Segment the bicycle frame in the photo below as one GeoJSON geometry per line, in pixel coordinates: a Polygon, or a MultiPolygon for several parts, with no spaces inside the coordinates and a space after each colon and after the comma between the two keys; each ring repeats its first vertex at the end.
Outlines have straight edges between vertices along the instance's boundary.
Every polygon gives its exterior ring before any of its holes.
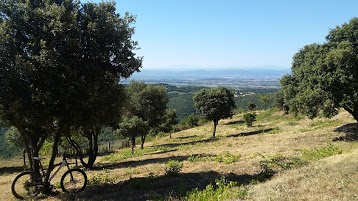
{"type": "MultiPolygon", "coordinates": [[[[57,163],[59,164],[54,165],[54,167],[59,166],[55,172],[51,175],[47,181],[43,181],[46,182],[50,183],[51,181],[57,174],[62,168],[62,167],[67,166],[68,170],[69,168],[70,170],[69,165],[65,157],[64,157],[62,161],[63,162],[57,163]]],[[[41,158],[37,157],[34,158],[34,159],[39,161],[39,165],[41,169],[42,173],[42,177],[45,178],[46,178],[45,170],[44,169],[41,162],[41,158]]],[[[48,167],[47,172],[49,169],[48,167]]]]}
{"type": "Polygon", "coordinates": [[[54,166],[58,166],[59,165],[58,169],[52,174],[48,180],[49,184],[51,181],[57,174],[60,170],[61,169],[63,168],[61,167],[67,166],[69,170],[70,168],[68,166],[67,160],[65,158],[62,162],[54,166]]]}

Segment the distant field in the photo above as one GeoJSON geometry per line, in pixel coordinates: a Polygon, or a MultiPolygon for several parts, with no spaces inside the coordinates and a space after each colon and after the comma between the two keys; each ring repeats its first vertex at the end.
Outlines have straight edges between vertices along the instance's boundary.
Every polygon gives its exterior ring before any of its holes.
{"type": "MultiPolygon", "coordinates": [[[[333,119],[316,119],[312,121],[301,116],[286,116],[275,110],[259,111],[257,120],[252,128],[247,128],[239,114],[230,119],[220,121],[217,130],[217,138],[211,139],[212,123],[195,128],[172,134],[172,139],[167,136],[157,138],[145,144],[145,150],[135,149],[135,155],[131,157],[129,149],[124,149],[98,158],[95,170],[87,170],[90,184],[85,191],[76,195],[70,195],[60,192],[57,196],[45,198],[49,200],[189,200],[196,200],[206,196],[221,200],[358,200],[358,142],[356,137],[357,133],[350,133],[351,129],[342,126],[355,122],[347,112],[342,112],[333,119]],[[175,160],[184,164],[180,174],[172,176],[166,175],[166,166],[169,160],[175,160]],[[332,138],[339,136],[341,140],[332,142],[332,138]],[[219,180],[224,176],[226,181],[221,184],[219,180]],[[213,189],[209,186],[213,182],[213,189]]],[[[0,161],[0,191],[2,200],[15,200],[10,191],[11,180],[21,171],[21,162],[18,158],[10,161],[0,161]]]]}

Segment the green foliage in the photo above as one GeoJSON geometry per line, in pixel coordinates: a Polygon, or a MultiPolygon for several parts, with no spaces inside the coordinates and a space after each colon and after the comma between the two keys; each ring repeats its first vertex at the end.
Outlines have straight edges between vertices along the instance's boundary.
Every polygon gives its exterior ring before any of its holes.
{"type": "Polygon", "coordinates": [[[249,89],[245,89],[245,91],[241,90],[241,92],[251,92],[255,93],[251,95],[241,96],[235,97],[235,102],[237,110],[244,112],[248,111],[248,104],[251,102],[255,104],[257,110],[265,110],[276,106],[277,93],[277,89],[273,90],[274,89],[259,89],[261,90],[256,89],[252,89],[248,88],[249,89]]]}
{"type": "Polygon", "coordinates": [[[174,176],[178,175],[181,171],[183,167],[183,162],[180,162],[176,160],[169,160],[167,164],[166,165],[165,170],[165,174],[170,176],[174,176]]]}
{"type": "Polygon", "coordinates": [[[198,112],[205,117],[205,118],[214,122],[214,127],[213,136],[215,136],[216,129],[217,123],[218,125],[219,120],[233,116],[233,109],[235,109],[234,95],[231,91],[226,88],[222,87],[217,87],[215,88],[207,89],[203,89],[198,92],[194,94],[194,100],[195,104],[194,105],[198,112]]]}
{"type": "Polygon", "coordinates": [[[198,154],[192,155],[186,159],[190,162],[209,161],[215,161],[223,163],[230,164],[236,162],[240,159],[241,155],[240,154],[236,155],[229,153],[231,152],[225,151],[224,152],[218,155],[206,154],[198,154]]]}
{"type": "Polygon", "coordinates": [[[21,154],[21,148],[17,146],[14,146],[14,144],[10,142],[9,141],[5,135],[8,129],[6,128],[1,128],[0,131],[0,158],[6,159],[11,158],[13,157],[21,154]]]}
{"type": "Polygon", "coordinates": [[[256,104],[252,102],[249,102],[248,107],[249,110],[252,111],[256,109],[256,104]]]}
{"type": "Polygon", "coordinates": [[[24,140],[21,135],[17,128],[12,126],[6,131],[5,136],[6,140],[12,145],[17,147],[21,149],[24,148],[24,140]]]}
{"type": "MultiPolygon", "coordinates": [[[[1,12],[0,19],[0,111],[2,118],[18,129],[23,137],[28,153],[37,156],[46,139],[53,136],[55,150],[62,135],[70,135],[73,130],[81,132],[91,143],[92,149],[89,159],[88,167],[92,167],[96,157],[97,138],[101,129],[118,121],[124,101],[124,92],[119,80],[129,77],[133,72],[138,71],[142,64],[142,58],[136,57],[134,51],[137,47],[137,43],[131,39],[135,29],[131,26],[135,21],[135,17],[127,14],[122,17],[116,13],[115,2],[89,3],[82,3],[73,0],[43,1],[16,1],[6,0],[0,2],[1,12]]],[[[31,166],[38,170],[37,162],[30,156],[31,166]]],[[[56,152],[52,154],[51,163],[53,163],[56,152]]]]}
{"type": "Polygon", "coordinates": [[[111,176],[112,175],[104,170],[102,171],[104,172],[100,172],[100,173],[95,175],[88,179],[88,185],[90,186],[97,185],[110,184],[114,184],[115,182],[115,178],[111,176]]]}
{"type": "Polygon", "coordinates": [[[175,110],[173,109],[167,109],[165,112],[164,116],[162,117],[162,121],[160,125],[159,126],[158,130],[161,132],[168,133],[173,131],[173,127],[178,123],[176,116],[177,114],[175,110]]]}
{"type": "Polygon", "coordinates": [[[148,126],[147,122],[143,121],[140,117],[134,116],[130,118],[125,116],[121,122],[119,123],[118,128],[114,132],[115,135],[120,136],[124,136],[130,138],[134,138],[143,134],[147,134],[148,132],[148,126]]]}
{"type": "Polygon", "coordinates": [[[238,188],[236,182],[231,182],[233,181],[227,182],[224,176],[219,179],[215,179],[215,185],[211,184],[207,185],[205,189],[203,190],[195,189],[187,194],[184,199],[185,200],[206,201],[222,201],[235,199],[239,198],[242,199],[246,199],[248,196],[248,187],[246,187],[242,186],[238,188]]]}
{"type": "Polygon", "coordinates": [[[306,149],[302,150],[302,157],[306,160],[318,160],[327,157],[339,154],[342,154],[342,149],[341,149],[331,144],[328,145],[320,148],[312,149],[306,149]]]}
{"type": "Polygon", "coordinates": [[[256,119],[256,114],[254,113],[245,113],[243,117],[245,122],[247,126],[248,127],[252,127],[253,123],[256,119]]]}
{"type": "Polygon", "coordinates": [[[358,36],[358,18],[352,18],[349,22],[332,29],[326,37],[326,42],[322,44],[315,44],[307,45],[294,55],[292,67],[292,75],[286,75],[281,79],[282,91],[280,103],[281,108],[293,113],[301,113],[306,115],[311,119],[321,115],[327,117],[331,117],[337,114],[339,108],[343,108],[347,111],[352,114],[354,118],[358,121],[358,66],[358,48],[357,44],[358,36]]]}
{"type": "Polygon", "coordinates": [[[265,160],[260,162],[260,165],[262,173],[268,176],[272,175],[278,172],[280,172],[297,167],[299,167],[307,164],[307,162],[298,157],[290,157],[279,155],[274,155],[276,156],[269,157],[269,158],[265,160]]]}
{"type": "Polygon", "coordinates": [[[190,115],[181,121],[180,122],[176,127],[176,130],[174,131],[178,131],[176,132],[183,130],[195,127],[203,124],[203,123],[200,118],[196,115],[194,114],[190,114],[190,115]]]}
{"type": "MultiPolygon", "coordinates": [[[[129,98],[127,107],[125,108],[125,112],[127,116],[136,116],[146,122],[149,130],[153,132],[160,131],[162,125],[162,129],[168,129],[175,123],[175,119],[176,113],[172,110],[167,110],[168,99],[165,88],[161,86],[149,84],[145,84],[144,82],[137,82],[133,81],[126,87],[128,98],[129,98]]],[[[140,133],[141,137],[141,149],[143,147],[147,133],[140,133]]]]}
{"type": "Polygon", "coordinates": [[[233,163],[238,161],[241,156],[242,155],[236,155],[232,154],[227,151],[224,151],[224,152],[220,154],[215,157],[215,161],[220,162],[222,162],[228,164],[233,163]]]}

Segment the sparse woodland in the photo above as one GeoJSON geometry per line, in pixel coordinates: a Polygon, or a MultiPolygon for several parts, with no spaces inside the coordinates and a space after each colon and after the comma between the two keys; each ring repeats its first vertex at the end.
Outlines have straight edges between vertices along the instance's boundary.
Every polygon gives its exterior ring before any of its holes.
{"type": "MultiPolygon", "coordinates": [[[[129,14],[117,15],[114,2],[90,3],[81,3],[77,1],[15,1],[5,0],[0,2],[0,146],[0,200],[14,200],[10,187],[13,178],[26,168],[39,173],[39,163],[34,157],[48,155],[46,165],[51,166],[60,159],[56,156],[64,146],[70,146],[75,151],[79,161],[71,161],[87,171],[89,184],[86,190],[77,194],[60,193],[53,196],[44,191],[38,198],[49,200],[235,200],[358,200],[358,173],[358,18],[353,18],[348,22],[329,31],[325,43],[307,45],[293,56],[292,73],[281,78],[282,89],[248,89],[240,92],[220,86],[215,88],[192,86],[177,87],[165,84],[154,85],[141,82],[132,82],[126,86],[119,82],[141,69],[143,58],[136,56],[137,42],[133,40],[135,16],[129,14]],[[132,146],[99,154],[98,142],[129,138],[132,146]],[[22,151],[28,158],[28,167],[23,167],[22,151]]],[[[59,189],[59,177],[52,183],[59,189]]]]}

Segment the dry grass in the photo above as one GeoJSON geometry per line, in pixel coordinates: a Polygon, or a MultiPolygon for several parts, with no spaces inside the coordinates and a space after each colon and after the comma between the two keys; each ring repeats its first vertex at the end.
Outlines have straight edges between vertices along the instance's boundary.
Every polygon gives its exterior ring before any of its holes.
{"type": "MultiPolygon", "coordinates": [[[[50,200],[148,200],[169,198],[174,200],[183,196],[188,192],[196,188],[203,189],[210,183],[223,175],[231,181],[235,181],[240,185],[246,185],[250,187],[248,199],[257,200],[333,200],[348,200],[357,199],[357,173],[358,141],[344,141],[332,143],[343,150],[343,154],[310,163],[303,167],[278,173],[274,175],[272,179],[262,182],[260,163],[270,157],[279,155],[287,157],[299,157],[303,150],[324,147],[331,143],[333,137],[345,134],[334,132],[336,128],[355,121],[346,112],[342,112],[333,119],[321,119],[309,120],[301,117],[285,116],[275,111],[264,111],[259,114],[258,119],[252,128],[247,128],[242,119],[242,115],[235,116],[231,119],[221,120],[217,130],[217,135],[216,139],[211,139],[212,123],[202,126],[172,134],[172,138],[166,137],[157,139],[145,144],[145,149],[141,152],[137,150],[137,156],[126,158],[122,156],[131,150],[121,150],[111,155],[99,157],[97,162],[96,169],[87,172],[91,185],[82,193],[75,195],[69,195],[62,193],[54,197],[46,198],[50,200]],[[177,176],[165,176],[165,164],[170,160],[182,161],[184,165],[181,174],[177,176]],[[236,156],[235,160],[216,160],[218,158],[236,156]],[[202,160],[190,160],[194,155],[198,158],[203,157],[202,160]],[[255,180],[261,182],[257,184],[251,184],[255,180]]],[[[12,162],[12,169],[7,161],[0,164],[0,189],[2,200],[13,200],[10,190],[10,185],[12,180],[20,170],[17,166],[21,161],[12,162]]]]}

